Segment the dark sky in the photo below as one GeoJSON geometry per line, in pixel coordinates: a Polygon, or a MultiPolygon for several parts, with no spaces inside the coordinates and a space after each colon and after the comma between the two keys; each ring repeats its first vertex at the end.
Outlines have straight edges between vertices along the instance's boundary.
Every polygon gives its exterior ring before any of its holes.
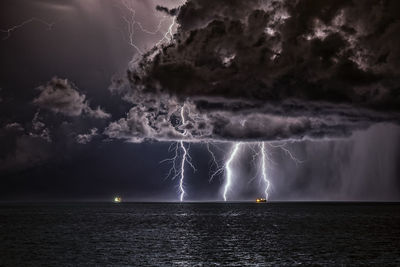
{"type": "MultiPolygon", "coordinates": [[[[2,0],[0,9],[0,201],[83,200],[108,200],[117,194],[128,200],[179,201],[179,178],[166,177],[172,162],[159,162],[174,156],[174,149],[169,151],[170,146],[183,139],[197,170],[193,171],[187,163],[185,169],[185,200],[221,201],[227,173],[222,172],[210,182],[210,175],[215,168],[207,143],[214,153],[220,166],[224,165],[233,146],[239,142],[243,143],[238,156],[233,161],[234,177],[229,193],[229,200],[245,200],[263,196],[265,186],[260,171],[260,142],[266,142],[270,200],[400,200],[400,14],[400,4],[396,1],[228,1],[189,0],[179,8],[181,1],[58,0],[2,0]]],[[[179,149],[177,165],[183,152],[179,149]]]]}

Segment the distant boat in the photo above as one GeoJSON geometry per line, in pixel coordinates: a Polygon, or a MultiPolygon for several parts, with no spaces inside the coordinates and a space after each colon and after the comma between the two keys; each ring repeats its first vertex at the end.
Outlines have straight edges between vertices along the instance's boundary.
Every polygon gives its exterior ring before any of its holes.
{"type": "Polygon", "coordinates": [[[114,199],[115,204],[116,203],[120,203],[122,201],[121,197],[116,196],[114,199]]]}
{"type": "Polygon", "coordinates": [[[257,198],[256,201],[256,203],[266,203],[267,202],[265,198],[257,198]]]}

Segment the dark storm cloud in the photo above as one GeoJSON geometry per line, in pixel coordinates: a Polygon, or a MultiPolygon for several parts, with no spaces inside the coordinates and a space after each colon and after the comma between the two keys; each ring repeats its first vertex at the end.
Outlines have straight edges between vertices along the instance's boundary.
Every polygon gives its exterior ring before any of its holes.
{"type": "Polygon", "coordinates": [[[67,80],[54,78],[44,86],[39,87],[40,94],[33,100],[33,104],[42,109],[37,109],[30,121],[20,122],[11,121],[8,119],[3,119],[4,122],[0,128],[0,147],[2,147],[0,155],[0,171],[9,172],[26,170],[25,169],[42,165],[52,161],[62,160],[67,157],[76,152],[75,144],[88,144],[98,135],[96,127],[105,127],[106,119],[111,116],[100,108],[94,109],[90,107],[85,95],[80,93],[72,83],[67,80]]]}
{"type": "Polygon", "coordinates": [[[35,115],[36,118],[29,131],[24,128],[20,123],[15,122],[4,125],[0,130],[1,149],[0,154],[0,171],[8,170],[18,170],[34,166],[48,159],[50,155],[49,151],[50,149],[50,141],[48,135],[46,135],[46,129],[43,125],[39,125],[39,118],[35,115]]]}
{"type": "Polygon", "coordinates": [[[88,145],[95,137],[99,136],[98,129],[92,125],[104,125],[75,118],[74,120],[68,121],[60,120],[59,115],[54,114],[42,111],[37,111],[30,122],[22,124],[18,122],[10,122],[0,127],[0,147],[2,148],[0,152],[0,171],[19,171],[51,162],[60,162],[80,151],[76,144],[81,144],[88,145]]]}
{"type": "Polygon", "coordinates": [[[33,103],[39,107],[47,109],[52,111],[55,113],[60,113],[67,116],[79,116],[83,113],[94,118],[106,119],[112,116],[104,111],[99,107],[92,109],[89,105],[85,95],[78,92],[77,88],[69,81],[66,79],[62,79],[55,77],[45,85],[38,88],[41,92],[39,96],[33,100],[33,103]]]}
{"type": "Polygon", "coordinates": [[[156,8],[157,11],[163,12],[169,15],[173,16],[177,15],[178,11],[178,8],[168,9],[168,8],[163,6],[157,5],[156,8]]]}
{"type": "MultiPolygon", "coordinates": [[[[400,3],[395,1],[224,1],[190,0],[178,10],[177,21],[180,25],[173,41],[158,50],[153,48],[129,73],[130,91],[122,94],[134,104],[127,117],[111,123],[105,132],[109,137],[141,141],[147,138],[160,140],[183,139],[194,141],[209,139],[216,140],[265,140],[334,137],[348,135],[355,129],[366,128],[375,122],[386,121],[399,123],[400,95],[400,12],[400,3]],[[184,106],[184,124],[179,113],[184,106]]],[[[170,10],[159,7],[160,10],[170,14],[170,10]]]]}

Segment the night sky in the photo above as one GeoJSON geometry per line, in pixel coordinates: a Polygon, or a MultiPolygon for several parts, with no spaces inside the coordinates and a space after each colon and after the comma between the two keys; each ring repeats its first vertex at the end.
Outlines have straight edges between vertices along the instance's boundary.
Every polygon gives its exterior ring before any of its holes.
{"type": "Polygon", "coordinates": [[[179,201],[179,176],[169,175],[172,159],[177,145],[177,167],[184,152],[179,147],[182,143],[189,151],[195,171],[185,162],[185,201],[221,201],[227,173],[221,171],[210,181],[211,174],[218,169],[213,162],[212,151],[222,169],[235,144],[242,143],[238,157],[233,160],[234,177],[229,192],[229,200],[252,200],[263,195],[265,186],[260,171],[260,144],[265,141],[268,157],[269,196],[271,200],[400,200],[400,1],[388,1],[248,0],[127,1],[111,0],[1,0],[0,11],[0,201],[109,201],[116,195],[130,201],[179,201]]]}

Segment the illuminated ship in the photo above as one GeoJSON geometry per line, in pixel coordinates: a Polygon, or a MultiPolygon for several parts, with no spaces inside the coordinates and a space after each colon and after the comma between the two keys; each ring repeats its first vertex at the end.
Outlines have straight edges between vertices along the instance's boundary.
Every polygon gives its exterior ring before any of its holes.
{"type": "Polygon", "coordinates": [[[115,204],[116,203],[120,203],[122,201],[121,197],[116,196],[114,199],[115,204]]]}
{"type": "Polygon", "coordinates": [[[256,201],[256,203],[266,203],[266,199],[264,198],[257,198],[256,201]]]}

